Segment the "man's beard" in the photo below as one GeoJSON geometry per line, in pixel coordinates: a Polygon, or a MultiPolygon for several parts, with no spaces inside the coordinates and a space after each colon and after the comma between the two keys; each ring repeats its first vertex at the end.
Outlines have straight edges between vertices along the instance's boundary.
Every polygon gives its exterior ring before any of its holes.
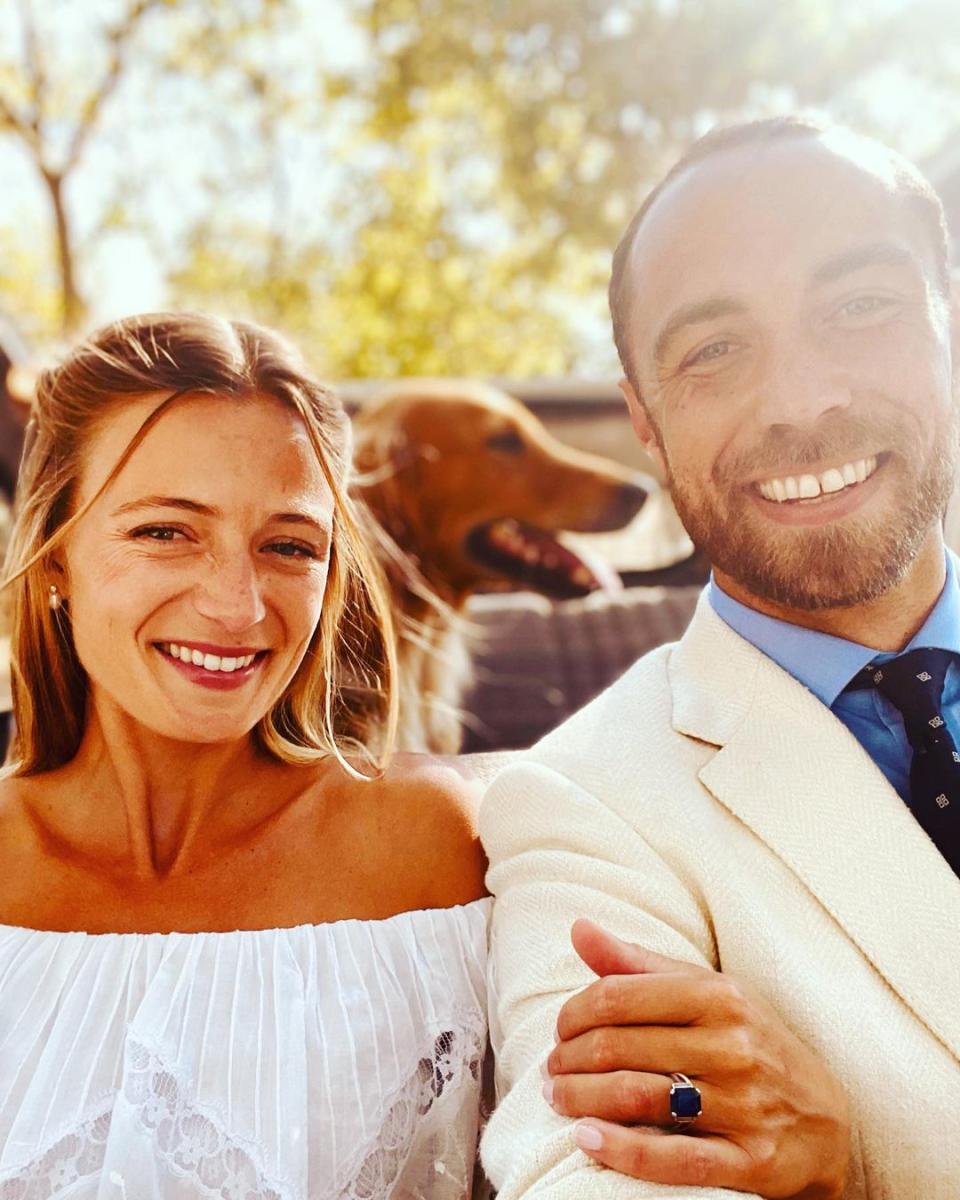
{"type": "Polygon", "coordinates": [[[823,425],[816,435],[769,438],[763,445],[714,471],[712,493],[676,476],[667,458],[671,496],[688,534],[713,565],[754,596],[783,607],[809,611],[857,605],[877,599],[907,575],[934,523],[941,520],[953,487],[956,456],[956,420],[938,436],[930,450],[919,444],[914,432],[847,415],[823,425]],[[781,478],[805,473],[807,463],[855,461],[865,457],[862,446],[896,447],[876,470],[897,473],[890,502],[868,516],[856,512],[820,527],[782,526],[764,519],[739,482],[746,478],[781,478]]]}

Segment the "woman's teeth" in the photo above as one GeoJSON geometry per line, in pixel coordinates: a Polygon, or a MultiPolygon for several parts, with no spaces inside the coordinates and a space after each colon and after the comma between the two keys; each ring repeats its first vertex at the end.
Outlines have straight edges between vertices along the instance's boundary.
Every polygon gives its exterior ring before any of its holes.
{"type": "Polygon", "coordinates": [[[757,484],[757,489],[766,500],[781,503],[789,500],[812,499],[824,494],[839,492],[845,488],[863,482],[873,474],[879,462],[876,455],[865,459],[857,460],[826,471],[819,475],[807,474],[768,480],[757,484]]]}
{"type": "Polygon", "coordinates": [[[172,643],[160,643],[159,647],[165,653],[186,663],[190,663],[210,671],[231,672],[247,667],[253,662],[256,655],[252,654],[240,657],[223,657],[205,653],[172,643]]]}

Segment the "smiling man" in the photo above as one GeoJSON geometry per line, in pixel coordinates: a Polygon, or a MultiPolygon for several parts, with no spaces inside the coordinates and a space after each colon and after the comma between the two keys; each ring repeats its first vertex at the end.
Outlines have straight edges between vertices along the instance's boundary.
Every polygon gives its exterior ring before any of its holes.
{"type": "Polygon", "coordinates": [[[660,461],[687,531],[713,562],[713,576],[684,639],[654,652],[493,783],[480,818],[497,901],[492,938],[501,1101],[487,1132],[483,1158],[501,1197],[721,1196],[720,1187],[769,1196],[948,1200],[960,1174],[960,1032],[960,597],[956,562],[943,548],[942,515],[953,484],[957,440],[946,236],[940,201],[912,165],[873,141],[804,119],[782,118],[715,132],[696,144],[650,196],[617,247],[610,296],[627,402],[637,435],[660,461]],[[837,1079],[837,1130],[822,1143],[824,1162],[793,1185],[782,1174],[796,1122],[756,1098],[776,1070],[803,1110],[811,1065],[792,1066],[756,1032],[767,1018],[781,1022],[837,1079]],[[589,926],[570,927],[587,916],[636,946],[628,950],[589,926]]]}

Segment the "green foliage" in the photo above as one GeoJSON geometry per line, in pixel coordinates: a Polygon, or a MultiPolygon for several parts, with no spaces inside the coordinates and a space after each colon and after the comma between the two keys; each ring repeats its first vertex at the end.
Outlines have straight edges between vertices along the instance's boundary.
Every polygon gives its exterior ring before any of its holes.
{"type": "Polygon", "coordinates": [[[537,278],[519,269],[511,251],[488,257],[466,249],[443,229],[444,210],[439,196],[424,183],[411,189],[408,173],[389,173],[381,182],[389,201],[383,216],[360,227],[346,255],[336,256],[312,246],[286,257],[274,238],[234,227],[222,238],[207,229],[197,236],[184,265],[171,279],[180,303],[244,316],[280,327],[296,340],[318,371],[331,378],[389,378],[406,375],[458,374],[525,375],[541,373],[562,374],[570,368],[573,356],[565,318],[546,304],[537,278]]]}
{"type": "Polygon", "coordinates": [[[844,5],[826,0],[638,0],[567,2],[552,0],[494,0],[480,7],[470,0],[368,0],[360,8],[376,51],[376,69],[338,81],[338,91],[366,99],[368,135],[404,153],[424,119],[424,98],[444,94],[447,103],[429,115],[446,126],[442,139],[455,157],[483,156],[495,165],[500,190],[531,224],[545,225],[545,242],[555,231],[584,245],[610,247],[626,213],[679,150],[712,123],[802,106],[831,110],[911,152],[896,114],[880,118],[859,86],[893,62],[910,77],[940,81],[956,101],[960,63],[954,3],[943,0],[878,0],[844,5]]]}
{"type": "MultiPolygon", "coordinates": [[[[35,50],[0,50],[0,97],[26,124],[8,133],[29,144],[30,112],[48,112],[51,162],[70,165],[71,130],[85,130],[75,167],[97,148],[103,177],[98,215],[71,247],[83,264],[101,236],[120,226],[155,231],[158,196],[172,234],[154,236],[173,302],[247,315],[287,330],[327,375],[388,377],[403,374],[554,374],[583,366],[585,316],[601,313],[611,247],[643,194],[685,144],[715,122],[803,107],[825,110],[923,158],[956,131],[956,102],[960,94],[960,36],[949,0],[604,0],[342,0],[368,50],[340,65],[326,51],[328,8],[311,0],[110,0],[96,0],[88,31],[92,54],[55,44],[55,4],[34,0],[35,50]],[[117,120],[113,109],[135,78],[147,99],[147,120],[117,120]],[[291,163],[298,156],[317,165],[315,197],[290,183],[291,163]],[[901,100],[911,89],[924,100],[922,123],[901,100]],[[195,177],[178,174],[191,157],[206,156],[195,177]],[[187,147],[161,135],[173,125],[184,131],[187,147]],[[117,79],[97,103],[96,97],[113,69],[117,79]],[[111,148],[118,166],[107,185],[111,148]]],[[[16,295],[9,270],[0,281],[0,294],[16,305],[36,303],[16,295]]]]}
{"type": "MultiPolygon", "coordinates": [[[[14,317],[17,327],[29,344],[49,345],[55,340],[62,326],[62,297],[48,256],[38,249],[36,243],[21,236],[16,229],[0,227],[0,305],[4,312],[14,317]]],[[[28,220],[27,214],[23,214],[24,225],[28,220]]]]}

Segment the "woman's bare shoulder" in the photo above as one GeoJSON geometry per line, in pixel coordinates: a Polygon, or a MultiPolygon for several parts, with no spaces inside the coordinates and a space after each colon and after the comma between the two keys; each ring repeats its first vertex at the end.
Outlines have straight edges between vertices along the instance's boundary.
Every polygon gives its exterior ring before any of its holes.
{"type": "Polygon", "coordinates": [[[44,786],[36,779],[7,776],[0,778],[0,923],[33,925],[38,900],[50,894],[48,869],[51,861],[51,838],[42,818],[45,813],[56,806],[44,786]]]}
{"type": "Polygon", "coordinates": [[[477,815],[483,784],[461,760],[422,754],[397,754],[377,786],[381,802],[377,806],[381,820],[391,826],[396,836],[391,840],[394,863],[422,898],[416,907],[446,907],[471,902],[487,894],[484,879],[487,866],[477,831],[477,815]]]}
{"type": "Polygon", "coordinates": [[[33,824],[32,810],[47,803],[52,803],[52,789],[48,787],[43,779],[15,776],[7,769],[0,777],[0,837],[20,834],[33,824]]]}
{"type": "Polygon", "coordinates": [[[437,755],[426,753],[397,753],[393,757],[382,781],[387,787],[409,791],[428,791],[438,799],[475,812],[478,807],[482,786],[481,780],[469,765],[469,759],[453,755],[437,755]]]}

